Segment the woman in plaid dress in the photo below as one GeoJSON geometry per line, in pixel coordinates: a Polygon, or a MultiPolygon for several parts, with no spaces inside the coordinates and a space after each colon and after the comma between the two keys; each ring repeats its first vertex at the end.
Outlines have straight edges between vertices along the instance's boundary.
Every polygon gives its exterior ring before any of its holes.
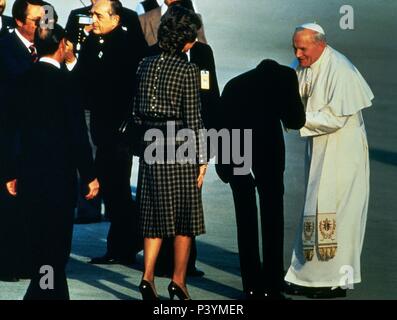
{"type": "Polygon", "coordinates": [[[203,126],[200,113],[199,78],[197,66],[188,62],[185,54],[193,45],[197,36],[197,15],[179,6],[172,6],[163,18],[159,30],[159,45],[164,52],[160,55],[146,58],[141,63],[137,73],[138,87],[134,108],[135,119],[142,127],[147,139],[142,139],[137,196],[141,223],[144,239],[144,264],[145,268],[140,288],[143,299],[158,299],[154,284],[154,273],[156,260],[164,238],[174,237],[175,265],[172,280],[168,288],[171,299],[176,295],[181,299],[190,299],[186,286],[186,272],[192,238],[205,232],[201,190],[206,169],[206,158],[201,150],[205,150],[202,133],[203,126]],[[167,134],[172,129],[177,134],[183,129],[189,129],[195,138],[190,146],[195,152],[186,164],[187,159],[179,159],[181,155],[174,151],[186,142],[167,134]],[[166,139],[152,138],[159,134],[166,139]],[[153,159],[154,154],[157,158],[153,159]]]}

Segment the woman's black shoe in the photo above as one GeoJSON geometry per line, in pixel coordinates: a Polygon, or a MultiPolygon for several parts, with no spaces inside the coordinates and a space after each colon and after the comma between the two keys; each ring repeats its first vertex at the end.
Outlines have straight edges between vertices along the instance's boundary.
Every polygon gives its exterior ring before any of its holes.
{"type": "Polygon", "coordinates": [[[156,293],[151,284],[151,283],[145,280],[142,280],[140,284],[139,289],[142,295],[142,299],[152,301],[159,300],[159,298],[156,293]]]}
{"type": "Polygon", "coordinates": [[[175,296],[175,295],[181,300],[191,300],[190,296],[183,291],[175,282],[171,281],[171,282],[168,287],[168,291],[170,296],[170,299],[173,300],[175,296]]]}

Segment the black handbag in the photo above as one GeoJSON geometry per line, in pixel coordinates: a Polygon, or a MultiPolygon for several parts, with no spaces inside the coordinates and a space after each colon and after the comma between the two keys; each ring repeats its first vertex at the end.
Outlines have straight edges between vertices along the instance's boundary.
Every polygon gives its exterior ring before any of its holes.
{"type": "Polygon", "coordinates": [[[141,132],[142,131],[141,126],[137,123],[132,115],[130,115],[122,122],[118,130],[120,141],[123,145],[127,147],[132,149],[133,155],[140,156],[140,151],[139,153],[140,148],[142,135],[141,132]]]}

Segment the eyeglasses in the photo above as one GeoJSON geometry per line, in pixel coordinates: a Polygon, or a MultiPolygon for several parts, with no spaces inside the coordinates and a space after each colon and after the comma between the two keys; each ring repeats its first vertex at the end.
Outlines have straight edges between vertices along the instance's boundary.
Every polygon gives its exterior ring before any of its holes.
{"type": "Polygon", "coordinates": [[[39,26],[42,19],[41,17],[36,18],[32,18],[26,17],[26,20],[31,20],[29,21],[35,22],[33,23],[37,26],[39,26]]]}

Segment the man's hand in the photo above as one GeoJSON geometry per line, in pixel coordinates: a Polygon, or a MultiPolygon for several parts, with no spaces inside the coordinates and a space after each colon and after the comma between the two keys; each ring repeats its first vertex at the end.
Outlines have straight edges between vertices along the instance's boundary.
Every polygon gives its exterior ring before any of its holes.
{"type": "Polygon", "coordinates": [[[89,183],[88,187],[89,191],[87,195],[85,196],[86,200],[91,200],[95,198],[98,195],[100,186],[98,180],[96,179],[89,183]]]}
{"type": "Polygon", "coordinates": [[[17,195],[17,180],[15,179],[6,183],[6,187],[8,192],[11,196],[16,197],[17,195]]]}
{"type": "Polygon", "coordinates": [[[74,46],[72,42],[68,40],[65,40],[65,46],[66,44],[65,51],[65,60],[66,64],[73,64],[76,59],[76,58],[74,54],[74,46]]]}

